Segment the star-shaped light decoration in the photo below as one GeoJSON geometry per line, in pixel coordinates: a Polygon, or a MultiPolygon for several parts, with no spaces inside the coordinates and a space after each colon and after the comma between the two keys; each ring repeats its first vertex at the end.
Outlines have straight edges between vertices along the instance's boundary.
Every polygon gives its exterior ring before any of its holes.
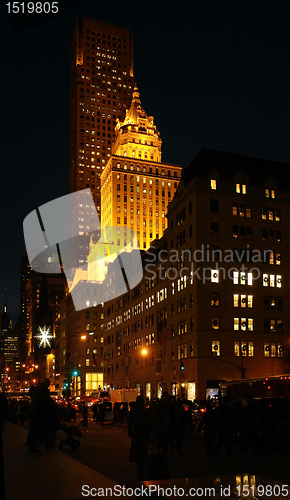
{"type": "Polygon", "coordinates": [[[48,346],[51,347],[51,339],[53,339],[53,335],[51,335],[51,327],[45,327],[47,326],[41,327],[39,325],[39,334],[35,336],[35,338],[40,340],[39,348],[43,346],[44,348],[48,346]]]}

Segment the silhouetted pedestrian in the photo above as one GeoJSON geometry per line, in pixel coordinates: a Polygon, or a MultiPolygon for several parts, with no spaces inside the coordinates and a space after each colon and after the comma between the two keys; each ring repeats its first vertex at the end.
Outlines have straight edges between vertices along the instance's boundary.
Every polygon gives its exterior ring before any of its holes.
{"type": "Polygon", "coordinates": [[[142,479],[143,473],[144,473],[147,455],[147,451],[146,444],[149,443],[151,435],[149,424],[148,413],[144,406],[144,399],[142,395],[136,397],[136,404],[132,408],[129,415],[128,430],[128,435],[132,438],[130,450],[130,462],[136,462],[137,466],[138,474],[138,479],[142,479]]]}
{"type": "Polygon", "coordinates": [[[46,378],[43,382],[38,384],[33,392],[33,397],[31,407],[31,411],[29,425],[29,451],[32,452],[39,451],[36,447],[38,441],[42,442],[46,440],[47,430],[49,426],[49,420],[51,416],[51,404],[50,393],[48,388],[50,384],[50,380],[46,378]]]}
{"type": "Polygon", "coordinates": [[[240,440],[240,444],[241,454],[245,455],[250,454],[251,456],[254,445],[256,438],[257,432],[256,411],[256,407],[252,397],[245,394],[242,399],[238,414],[238,432],[240,440]]]}
{"type": "Polygon", "coordinates": [[[226,453],[228,458],[231,458],[231,442],[232,420],[232,410],[227,397],[226,396],[222,398],[222,403],[214,409],[214,414],[216,422],[217,438],[217,442],[213,452],[217,455],[219,452],[220,447],[223,442],[226,446],[226,453]]]}
{"type": "Polygon", "coordinates": [[[158,445],[158,449],[160,452],[161,448],[164,454],[168,454],[168,449],[170,437],[170,417],[169,394],[165,390],[162,394],[161,400],[158,401],[156,411],[156,423],[157,427],[156,432],[156,436],[158,445]]]}
{"type": "Polygon", "coordinates": [[[7,418],[8,412],[8,402],[4,392],[1,392],[0,395],[1,414],[1,426],[3,430],[4,428],[5,422],[7,418]]]}
{"type": "Polygon", "coordinates": [[[216,430],[216,425],[214,413],[211,404],[207,403],[205,412],[202,418],[198,427],[197,432],[203,430],[203,434],[204,442],[206,446],[206,455],[209,459],[213,457],[213,446],[215,442],[216,430]]]}
{"type": "Polygon", "coordinates": [[[170,396],[169,400],[170,414],[170,446],[172,453],[180,453],[181,444],[184,439],[184,424],[183,413],[184,411],[182,403],[177,403],[174,396],[170,396]]]}
{"type": "Polygon", "coordinates": [[[83,418],[81,422],[81,425],[86,428],[88,425],[88,409],[86,404],[84,403],[81,413],[83,418]]]}

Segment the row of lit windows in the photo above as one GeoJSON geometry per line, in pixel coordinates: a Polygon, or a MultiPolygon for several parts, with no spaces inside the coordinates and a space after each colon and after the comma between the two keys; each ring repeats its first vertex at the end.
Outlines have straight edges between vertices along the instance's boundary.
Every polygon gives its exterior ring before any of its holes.
{"type": "MultiPolygon", "coordinates": [[[[130,213],[132,216],[135,212],[137,215],[141,215],[141,212],[140,205],[137,209],[137,211],[135,211],[133,205],[131,205],[130,208],[130,213]]],[[[124,214],[127,214],[127,205],[122,206],[118,205],[117,208],[117,213],[121,213],[122,210],[124,214]]],[[[143,210],[143,216],[146,216],[147,214],[151,217],[153,217],[153,210],[151,207],[149,210],[149,214],[147,208],[144,207],[143,210]]],[[[155,213],[155,217],[158,218],[160,217],[159,207],[156,207],[155,213]]],[[[165,217],[165,215],[163,211],[162,213],[162,217],[165,217]]]]}
{"type": "MultiPolygon", "coordinates": [[[[154,167],[149,167],[149,171],[148,169],[149,174],[154,174],[159,175],[161,174],[162,176],[167,175],[168,177],[172,177],[171,176],[172,171],[168,169],[167,173],[163,167],[159,173],[160,167],[152,168],[154,167]]],[[[138,165],[134,166],[132,163],[130,166],[130,170],[132,170],[136,169],[137,173],[139,171],[147,172],[148,167],[144,165],[142,168],[138,165]]],[[[129,166],[125,162],[122,166],[120,162],[117,163],[117,168],[121,168],[121,167],[125,170],[129,170],[129,166]]],[[[173,172],[173,177],[176,178],[178,177],[177,171],[175,169],[173,172]]],[[[178,185],[174,186],[177,187],[177,186],[178,185]]]]}
{"type": "MultiPolygon", "coordinates": [[[[135,203],[140,204],[140,196],[136,197],[131,196],[129,197],[129,201],[132,205],[135,201],[135,203]]],[[[124,204],[128,202],[127,195],[124,195],[123,200],[124,204]]],[[[146,205],[147,203],[147,197],[144,196],[143,199],[143,204],[146,205]]],[[[121,196],[119,195],[117,195],[117,203],[120,203],[121,201],[121,196]]],[[[149,206],[153,206],[153,201],[151,197],[149,200],[149,206]]],[[[165,200],[162,200],[161,204],[162,208],[165,208],[165,200]]],[[[159,205],[159,199],[157,198],[158,199],[154,199],[155,203],[155,205],[159,205]]],[[[107,205],[111,205],[111,202],[110,199],[107,203],[107,205]]]]}
{"type": "MultiPolygon", "coordinates": [[[[135,187],[132,185],[130,185],[130,193],[132,193],[136,192],[138,196],[138,194],[143,193],[143,195],[146,195],[148,192],[151,197],[154,193],[153,194],[153,190],[151,187],[147,192],[147,189],[145,188],[143,189],[139,186],[135,187]]],[[[166,191],[162,189],[160,193],[163,198],[165,197],[165,195],[166,191]]],[[[127,184],[124,184],[123,187],[123,192],[127,192],[127,184]]],[[[117,191],[121,191],[121,184],[117,184],[117,191]]],[[[157,188],[155,191],[155,196],[159,196],[159,191],[157,188]]],[[[167,194],[168,198],[171,198],[171,191],[167,191],[167,194]]]]}
{"type": "MultiPolygon", "coordinates": [[[[235,317],[233,320],[233,330],[250,331],[254,331],[254,325],[253,318],[241,318],[235,317]]],[[[281,319],[268,318],[264,318],[264,332],[274,332],[283,333],[283,320],[281,319]]],[[[211,321],[212,325],[212,329],[219,330],[220,328],[220,317],[216,316],[213,316],[211,321]]]]}
{"type": "MultiPolygon", "coordinates": [[[[137,184],[142,183],[145,185],[149,182],[149,185],[153,185],[153,179],[151,178],[145,177],[141,178],[139,175],[135,176],[136,175],[130,175],[130,182],[133,187],[134,183],[134,180],[136,180],[137,184]]],[[[161,182],[161,186],[164,187],[169,186],[167,187],[171,188],[171,181],[166,182],[162,180],[161,182]]],[[[124,187],[126,184],[127,186],[127,174],[123,174],[124,187]]],[[[155,177],[155,185],[158,186],[159,184],[159,179],[155,177]]],[[[117,173],[117,180],[121,180],[121,174],[117,173]]]]}
{"type": "MultiPolygon", "coordinates": [[[[234,239],[243,239],[252,240],[252,227],[233,225],[232,228],[232,235],[234,239]]],[[[281,242],[281,231],[279,230],[273,231],[275,230],[262,229],[262,241],[265,242],[277,243],[280,244],[281,242]]],[[[215,222],[210,222],[210,233],[212,237],[219,237],[219,223],[215,222]]]]}
{"type": "Polygon", "coordinates": [[[281,288],[282,284],[282,279],[281,275],[265,274],[263,274],[263,286],[265,286],[276,287],[281,288]]]}
{"type": "MultiPolygon", "coordinates": [[[[235,186],[235,191],[237,194],[241,194],[246,195],[247,193],[247,185],[243,183],[236,183],[235,186]]],[[[265,188],[264,194],[265,192],[265,197],[275,199],[276,197],[276,190],[271,188],[265,188]]],[[[212,190],[216,190],[217,188],[217,180],[215,179],[211,179],[210,182],[210,187],[212,190]]]]}
{"type": "MultiPolygon", "coordinates": [[[[233,294],[233,303],[234,307],[244,307],[253,308],[253,295],[245,295],[233,294]]],[[[264,309],[275,309],[282,310],[282,297],[268,296],[264,296],[264,309]]],[[[211,300],[211,306],[220,306],[220,298],[218,293],[212,293],[211,300]]]]}
{"type": "MultiPolygon", "coordinates": [[[[254,342],[244,342],[234,341],[234,356],[240,357],[241,356],[245,356],[254,357],[254,342]]],[[[274,342],[264,342],[263,351],[265,357],[283,357],[283,344],[274,342]]],[[[212,354],[216,356],[221,356],[221,345],[220,341],[214,340],[212,343],[212,354]]]]}

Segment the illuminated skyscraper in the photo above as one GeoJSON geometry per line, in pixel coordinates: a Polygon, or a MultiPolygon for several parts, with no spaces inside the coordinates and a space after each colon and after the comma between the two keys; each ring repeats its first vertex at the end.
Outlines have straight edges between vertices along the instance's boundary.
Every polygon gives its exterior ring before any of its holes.
{"type": "MultiPolygon", "coordinates": [[[[92,192],[99,217],[101,216],[101,174],[110,156],[114,137],[114,129],[118,119],[123,120],[131,102],[134,85],[133,62],[133,37],[129,29],[87,18],[77,20],[72,43],[70,107],[70,192],[90,188],[92,192]]],[[[79,253],[74,260],[76,267],[85,263],[88,252],[88,232],[90,221],[90,208],[81,213],[79,219],[79,230],[80,238],[79,253]]]]}
{"type": "MultiPolygon", "coordinates": [[[[165,216],[168,205],[173,198],[181,177],[181,166],[164,163],[161,163],[161,139],[154,122],[154,118],[147,115],[141,103],[138,88],[134,87],[132,103],[127,111],[124,122],[117,120],[115,141],[112,150],[112,155],[102,173],[102,220],[102,226],[125,226],[134,229],[140,248],[148,249],[153,240],[160,238],[167,227],[167,220],[165,216]]],[[[119,246],[125,245],[121,240],[119,246]]]]}

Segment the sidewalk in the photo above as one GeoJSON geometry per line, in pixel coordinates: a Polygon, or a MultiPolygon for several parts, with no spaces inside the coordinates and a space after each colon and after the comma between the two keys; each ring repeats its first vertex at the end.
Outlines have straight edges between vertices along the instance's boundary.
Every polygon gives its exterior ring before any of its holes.
{"type": "Polygon", "coordinates": [[[22,444],[26,442],[27,430],[9,422],[5,422],[5,429],[2,433],[3,437],[4,474],[5,482],[5,500],[52,500],[76,500],[85,498],[90,499],[97,496],[90,496],[87,491],[84,491],[85,495],[82,495],[82,485],[88,485],[92,488],[113,488],[117,484],[105,476],[86,466],[74,459],[65,455],[56,448],[48,452],[42,451],[35,453],[29,453],[27,448],[22,444]]]}

